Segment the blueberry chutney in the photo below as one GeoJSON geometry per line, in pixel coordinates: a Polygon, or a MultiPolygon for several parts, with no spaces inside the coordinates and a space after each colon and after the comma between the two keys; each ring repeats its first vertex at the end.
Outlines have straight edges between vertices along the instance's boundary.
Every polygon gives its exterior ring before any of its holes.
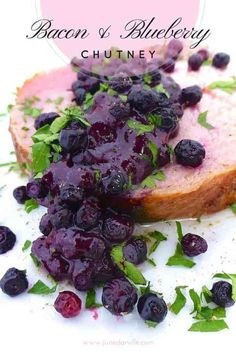
{"type": "MultiPolygon", "coordinates": [[[[116,245],[123,247],[124,262],[139,264],[147,260],[147,249],[145,241],[132,239],[134,221],[130,213],[124,213],[119,210],[119,198],[139,187],[148,176],[158,174],[163,166],[170,163],[172,152],[168,145],[171,138],[178,135],[179,124],[186,108],[195,105],[201,100],[202,92],[198,86],[183,89],[167,74],[175,69],[175,61],[181,51],[181,47],[172,42],[164,62],[153,60],[149,62],[135,58],[126,62],[121,59],[100,60],[73,61],[73,68],[77,71],[77,80],[70,85],[73,97],[69,111],[70,118],[52,138],[54,145],[49,166],[26,185],[26,198],[35,198],[39,203],[47,207],[47,211],[40,221],[40,230],[43,235],[33,242],[32,253],[55,280],[69,280],[78,291],[90,291],[102,283],[106,283],[103,289],[103,304],[112,313],[118,315],[131,312],[138,299],[135,287],[124,278],[125,274],[115,262],[110,252],[116,245]]],[[[141,317],[159,322],[165,317],[167,310],[164,299],[154,298],[155,307],[162,307],[163,313],[157,316],[149,306],[149,297],[144,304],[138,306],[141,317]]],[[[54,111],[39,115],[35,124],[36,132],[50,125],[55,127],[62,114],[58,116],[54,111]]],[[[64,313],[64,302],[62,308],[57,304],[56,310],[69,318],[80,311],[80,304],[70,313],[64,313]]],[[[191,150],[186,146],[181,161],[182,165],[186,165],[186,159],[191,160],[191,150]]],[[[193,158],[201,163],[205,156],[202,152],[200,158],[196,150],[193,158]]],[[[69,296],[65,301],[76,301],[69,296]]],[[[181,160],[178,155],[175,160],[181,160]]]]}

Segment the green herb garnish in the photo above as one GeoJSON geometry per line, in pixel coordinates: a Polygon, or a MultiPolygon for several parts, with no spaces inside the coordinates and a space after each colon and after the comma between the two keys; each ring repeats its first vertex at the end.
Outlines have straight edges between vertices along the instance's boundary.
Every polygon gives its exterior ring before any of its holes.
{"type": "Polygon", "coordinates": [[[24,206],[25,211],[28,213],[29,213],[33,210],[37,208],[38,208],[39,205],[38,204],[36,200],[34,199],[28,199],[30,200],[26,200],[24,206]]]}
{"type": "Polygon", "coordinates": [[[155,252],[157,248],[161,242],[167,240],[167,238],[164,234],[159,231],[154,231],[149,233],[148,232],[148,236],[153,239],[155,240],[153,244],[151,246],[148,253],[149,257],[153,252],[155,252]]]}
{"type": "Polygon", "coordinates": [[[42,295],[46,295],[51,294],[55,292],[57,288],[57,284],[53,285],[51,288],[49,287],[40,280],[38,280],[28,291],[28,293],[33,294],[42,295]]]}
{"type": "Polygon", "coordinates": [[[145,322],[149,328],[155,328],[157,326],[157,322],[155,322],[150,320],[146,320],[145,322]]]}
{"type": "Polygon", "coordinates": [[[232,80],[224,81],[218,81],[212,82],[209,86],[208,84],[208,88],[213,90],[214,89],[220,89],[225,92],[229,94],[232,94],[236,89],[236,78],[234,77],[232,77],[232,80]]]}
{"type": "Polygon", "coordinates": [[[189,268],[193,268],[191,267],[195,266],[195,262],[185,257],[180,242],[183,236],[182,228],[181,223],[177,221],[176,224],[178,237],[178,241],[174,255],[169,258],[166,264],[166,265],[171,266],[183,266],[189,268]]]}
{"type": "Polygon", "coordinates": [[[176,293],[176,297],[174,302],[171,306],[170,309],[173,313],[177,315],[184,307],[186,303],[186,298],[183,294],[181,290],[187,288],[187,286],[177,286],[175,289],[176,293]]]}
{"type": "Polygon", "coordinates": [[[154,174],[147,177],[141,182],[141,185],[144,189],[145,187],[150,188],[155,188],[156,186],[156,181],[162,181],[166,178],[163,172],[161,171],[159,171],[154,174]]]}
{"type": "Polygon", "coordinates": [[[103,305],[96,302],[96,293],[94,289],[92,289],[88,291],[86,295],[85,306],[87,309],[90,308],[98,308],[103,306],[103,305]]]}
{"type": "Polygon", "coordinates": [[[32,242],[30,240],[26,240],[22,248],[23,253],[25,251],[31,246],[32,242]]]}
{"type": "Polygon", "coordinates": [[[134,284],[145,285],[146,281],[144,277],[140,271],[135,265],[130,262],[126,261],[123,256],[123,251],[122,246],[114,246],[111,251],[111,255],[114,261],[118,266],[124,273],[134,284]]]}
{"type": "Polygon", "coordinates": [[[214,126],[213,126],[207,122],[206,118],[207,118],[208,111],[206,111],[201,113],[200,113],[198,117],[198,123],[205,128],[209,130],[214,129],[214,126]]]}
{"type": "Polygon", "coordinates": [[[160,84],[155,87],[155,88],[157,92],[161,92],[164,93],[169,99],[170,95],[169,92],[164,88],[163,84],[160,84]]]}
{"type": "Polygon", "coordinates": [[[35,266],[38,268],[41,266],[41,263],[33,253],[30,253],[30,256],[35,266]]]}
{"type": "Polygon", "coordinates": [[[217,332],[229,328],[227,324],[224,320],[204,320],[206,321],[201,321],[193,323],[191,327],[190,326],[189,331],[200,332],[217,332]]]}
{"type": "Polygon", "coordinates": [[[154,129],[154,125],[152,124],[147,125],[145,124],[140,123],[137,121],[132,120],[128,120],[127,124],[130,129],[138,130],[137,131],[137,136],[141,135],[145,133],[149,133],[153,132],[154,129]]]}
{"type": "Polygon", "coordinates": [[[156,166],[158,156],[159,150],[156,144],[154,143],[150,140],[149,143],[149,148],[152,154],[152,162],[153,166],[156,166]]]}

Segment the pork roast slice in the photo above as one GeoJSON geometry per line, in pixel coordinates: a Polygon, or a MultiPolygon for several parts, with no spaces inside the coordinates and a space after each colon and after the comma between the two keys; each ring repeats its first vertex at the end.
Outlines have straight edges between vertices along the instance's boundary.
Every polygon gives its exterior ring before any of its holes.
{"type": "MultiPolygon", "coordinates": [[[[231,95],[219,90],[210,91],[206,89],[202,99],[196,107],[186,109],[180,125],[180,130],[178,136],[170,142],[173,147],[183,138],[194,139],[202,143],[206,150],[206,157],[202,165],[196,169],[180,166],[173,162],[169,166],[162,168],[166,176],[165,181],[157,181],[156,189],[152,190],[141,189],[125,197],[121,202],[122,208],[130,208],[131,205],[135,206],[134,210],[138,221],[154,221],[162,219],[170,219],[186,217],[196,217],[223,209],[236,200],[236,100],[236,93],[231,95]],[[198,114],[208,110],[207,121],[216,128],[209,131],[197,122],[198,114]]],[[[11,113],[10,130],[17,154],[17,158],[20,163],[30,162],[31,136],[34,131],[34,118],[25,115],[22,111],[26,99],[35,95],[41,100],[34,103],[34,107],[40,108],[44,112],[55,111],[71,104],[72,94],[69,89],[76,76],[69,66],[44,74],[40,74],[27,81],[18,91],[16,105],[11,113]],[[59,96],[64,98],[59,107],[54,105],[59,96]]],[[[204,65],[199,72],[188,72],[186,62],[178,62],[173,78],[183,87],[195,84],[205,87],[213,81],[230,79],[230,68],[225,71],[221,71],[204,65]]]]}

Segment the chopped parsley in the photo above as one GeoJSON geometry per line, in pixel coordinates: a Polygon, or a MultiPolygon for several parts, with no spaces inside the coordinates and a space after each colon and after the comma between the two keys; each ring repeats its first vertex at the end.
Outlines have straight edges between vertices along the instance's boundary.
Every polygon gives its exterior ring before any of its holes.
{"type": "Polygon", "coordinates": [[[55,292],[57,288],[57,284],[53,285],[51,288],[49,287],[40,280],[38,280],[28,291],[28,293],[33,294],[42,295],[46,295],[51,294],[55,292]]]}
{"type": "Polygon", "coordinates": [[[207,122],[207,117],[208,111],[206,111],[201,113],[200,113],[198,117],[198,123],[205,128],[209,130],[214,129],[214,125],[213,127],[210,123],[207,122]]]}
{"type": "Polygon", "coordinates": [[[166,265],[171,266],[181,266],[189,268],[193,268],[191,267],[195,266],[195,262],[185,257],[180,242],[183,236],[182,228],[181,223],[177,221],[176,224],[177,230],[178,240],[175,251],[174,255],[169,258],[166,264],[166,265]]]}
{"type": "Polygon", "coordinates": [[[153,166],[156,166],[158,156],[159,150],[156,144],[150,140],[149,143],[149,148],[152,154],[152,162],[153,166]]]}
{"type": "Polygon", "coordinates": [[[85,306],[85,308],[89,309],[90,308],[98,308],[103,306],[103,305],[96,302],[96,294],[95,289],[92,289],[88,291],[86,295],[85,306]]]}
{"type": "Polygon", "coordinates": [[[166,241],[167,239],[167,238],[164,234],[159,231],[155,231],[148,233],[148,235],[147,236],[154,240],[154,241],[149,249],[148,254],[149,256],[153,253],[155,252],[159,245],[162,241],[166,241]]]}
{"type": "Polygon", "coordinates": [[[123,250],[122,246],[114,246],[111,251],[111,255],[114,261],[118,266],[124,273],[134,284],[145,285],[146,281],[144,277],[140,271],[135,265],[130,262],[126,261],[123,256],[123,250]]]}
{"type": "Polygon", "coordinates": [[[176,297],[174,302],[171,306],[170,309],[173,313],[177,315],[184,307],[186,303],[186,298],[183,294],[181,290],[187,288],[187,286],[177,286],[175,289],[176,293],[176,297]]]}
{"type": "Polygon", "coordinates": [[[41,263],[33,253],[30,253],[30,256],[35,266],[38,268],[41,266],[41,263]]]}
{"type": "Polygon", "coordinates": [[[160,84],[155,87],[156,91],[159,92],[165,93],[168,98],[170,97],[170,95],[168,91],[164,88],[163,84],[160,83],[160,84]]]}
{"type": "Polygon", "coordinates": [[[234,77],[232,77],[232,80],[224,81],[218,81],[212,82],[209,86],[208,84],[208,88],[212,90],[215,89],[219,89],[229,94],[232,94],[236,89],[236,78],[234,77]]]}
{"type": "Polygon", "coordinates": [[[25,211],[28,213],[29,213],[33,210],[37,208],[38,208],[39,205],[38,204],[36,200],[34,199],[28,199],[30,200],[26,200],[24,206],[25,211]]]}
{"type": "Polygon", "coordinates": [[[138,130],[137,131],[137,136],[141,135],[145,133],[149,133],[153,132],[154,128],[154,125],[152,124],[143,124],[137,121],[133,120],[128,120],[127,124],[130,129],[138,130]]]}
{"type": "Polygon", "coordinates": [[[206,320],[204,321],[200,321],[193,323],[191,327],[190,326],[189,331],[200,332],[217,332],[229,328],[227,324],[224,320],[206,320]]]}
{"type": "Polygon", "coordinates": [[[26,240],[22,248],[23,253],[24,252],[31,246],[32,242],[30,240],[26,240]]]}
{"type": "Polygon", "coordinates": [[[148,121],[152,124],[157,127],[161,126],[162,122],[162,118],[161,115],[155,114],[149,114],[147,118],[148,118],[148,121]]]}
{"type": "Polygon", "coordinates": [[[147,177],[141,182],[141,186],[144,188],[155,188],[156,186],[156,181],[162,181],[166,178],[163,172],[161,171],[159,171],[147,177]]]}

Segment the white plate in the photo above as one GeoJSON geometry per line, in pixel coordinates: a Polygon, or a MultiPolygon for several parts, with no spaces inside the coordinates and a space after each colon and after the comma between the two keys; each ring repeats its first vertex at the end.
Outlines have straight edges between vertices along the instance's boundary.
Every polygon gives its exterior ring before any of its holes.
{"type": "MultiPolygon", "coordinates": [[[[139,317],[136,311],[122,318],[113,317],[105,308],[94,311],[84,310],[77,318],[70,320],[63,319],[53,308],[53,303],[56,295],[42,296],[25,294],[13,299],[0,292],[0,348],[8,348],[11,352],[22,351],[32,353],[52,350],[57,353],[73,350],[79,351],[80,346],[84,346],[89,350],[101,347],[103,351],[119,350],[123,348],[130,351],[153,350],[153,347],[169,352],[177,353],[187,349],[191,353],[214,348],[214,353],[222,351],[225,344],[230,345],[231,341],[236,330],[236,306],[227,310],[227,323],[231,329],[216,333],[192,333],[187,331],[193,321],[190,315],[192,305],[190,300],[178,316],[169,313],[165,321],[154,329],[147,327],[139,317]]],[[[201,219],[201,223],[195,220],[187,220],[182,222],[184,232],[195,232],[205,237],[210,248],[207,253],[196,258],[197,265],[192,269],[188,269],[180,267],[169,267],[165,265],[168,257],[174,253],[176,242],[176,232],[175,223],[163,222],[144,227],[138,228],[139,233],[142,229],[159,230],[168,235],[168,240],[162,243],[153,255],[158,267],[154,268],[147,264],[140,267],[146,278],[151,281],[155,289],[164,294],[165,301],[172,303],[175,296],[174,288],[178,285],[187,285],[199,291],[203,285],[212,286],[212,274],[223,271],[236,273],[236,218],[229,209],[217,214],[201,219]]],[[[21,249],[26,239],[33,240],[39,235],[38,224],[40,217],[46,211],[42,207],[28,215],[15,201],[12,196],[12,190],[17,186],[26,182],[15,172],[7,173],[7,169],[1,167],[0,174],[0,186],[5,186],[0,192],[0,224],[10,227],[17,234],[17,242],[13,250],[4,255],[0,255],[0,277],[10,267],[14,266],[20,269],[26,269],[30,285],[40,278],[47,283],[46,273],[35,268],[29,255],[29,250],[23,253],[21,249]]],[[[6,118],[1,118],[0,125],[1,156],[0,162],[12,161],[15,157],[9,154],[13,149],[10,137],[7,131],[8,122],[6,118]]],[[[61,284],[58,290],[71,288],[66,284],[61,284]]],[[[83,293],[78,295],[84,299],[83,293]]]]}

